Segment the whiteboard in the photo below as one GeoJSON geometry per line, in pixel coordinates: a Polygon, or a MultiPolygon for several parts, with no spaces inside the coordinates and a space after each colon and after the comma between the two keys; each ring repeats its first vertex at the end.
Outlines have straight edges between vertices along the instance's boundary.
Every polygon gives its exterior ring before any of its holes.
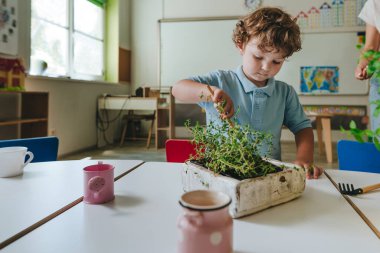
{"type": "Polygon", "coordinates": [[[236,24],[236,20],[216,20],[218,21],[178,22],[161,23],[161,50],[160,54],[161,58],[161,86],[171,86],[177,81],[191,76],[205,74],[213,70],[220,69],[235,69],[241,62],[240,55],[232,40],[232,32],[236,24]]]}
{"type": "MultiPolygon", "coordinates": [[[[236,24],[237,20],[206,20],[204,21],[164,22],[160,22],[160,76],[159,81],[161,87],[171,86],[179,80],[196,75],[202,75],[214,70],[221,69],[234,69],[241,64],[241,57],[232,40],[232,32],[236,24]]],[[[343,95],[352,94],[368,94],[368,86],[367,82],[356,80],[354,76],[354,70],[356,66],[359,53],[356,48],[357,40],[356,32],[343,32],[339,33],[302,33],[302,50],[296,53],[285,62],[280,72],[277,74],[276,79],[283,81],[293,86],[298,93],[300,92],[300,66],[339,66],[339,94],[343,95]]]]}

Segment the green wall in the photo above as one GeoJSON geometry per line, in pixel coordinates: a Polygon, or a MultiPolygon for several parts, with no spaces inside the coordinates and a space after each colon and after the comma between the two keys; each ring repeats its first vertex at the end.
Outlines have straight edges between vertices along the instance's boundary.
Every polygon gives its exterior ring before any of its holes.
{"type": "Polygon", "coordinates": [[[106,12],[105,39],[105,68],[106,70],[105,75],[106,81],[113,82],[118,82],[118,66],[119,62],[118,58],[119,42],[119,0],[107,0],[106,12]]]}

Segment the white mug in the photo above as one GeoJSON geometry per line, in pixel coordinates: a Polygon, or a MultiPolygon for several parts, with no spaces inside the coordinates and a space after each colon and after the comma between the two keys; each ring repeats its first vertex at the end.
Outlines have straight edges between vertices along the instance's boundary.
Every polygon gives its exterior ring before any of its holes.
{"type": "Polygon", "coordinates": [[[33,153],[29,151],[28,152],[26,147],[3,147],[5,148],[0,148],[0,177],[11,177],[19,175],[23,173],[23,169],[27,164],[31,162],[34,157],[33,153]],[[28,154],[29,158],[28,159],[25,163],[25,158],[28,154]]]}

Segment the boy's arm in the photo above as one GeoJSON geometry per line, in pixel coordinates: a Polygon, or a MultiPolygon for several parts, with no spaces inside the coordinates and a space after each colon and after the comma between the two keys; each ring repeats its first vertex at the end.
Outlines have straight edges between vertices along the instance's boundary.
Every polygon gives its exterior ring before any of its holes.
{"type": "Polygon", "coordinates": [[[210,102],[210,95],[211,95],[207,88],[207,85],[190,80],[186,79],[178,81],[172,88],[172,93],[175,98],[184,102],[210,102]]]}
{"type": "Polygon", "coordinates": [[[314,147],[314,137],[312,129],[308,127],[301,130],[295,134],[296,145],[297,147],[296,160],[294,163],[299,165],[302,166],[307,169],[307,173],[306,177],[309,179],[313,177],[315,179],[316,179],[323,173],[323,169],[317,167],[313,165],[314,147]]]}
{"type": "Polygon", "coordinates": [[[224,114],[222,111],[221,118],[231,118],[234,114],[234,109],[233,102],[229,95],[222,90],[214,86],[209,86],[213,90],[213,94],[210,92],[207,84],[203,84],[191,80],[185,79],[179,81],[173,86],[172,91],[173,96],[177,99],[186,102],[212,102],[216,104],[219,103],[223,103],[224,114]]]}

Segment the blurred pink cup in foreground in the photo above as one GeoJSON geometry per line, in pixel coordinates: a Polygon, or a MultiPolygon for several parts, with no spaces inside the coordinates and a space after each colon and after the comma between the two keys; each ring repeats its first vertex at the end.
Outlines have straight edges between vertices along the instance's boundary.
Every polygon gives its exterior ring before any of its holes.
{"type": "Polygon", "coordinates": [[[88,166],[83,169],[84,173],[84,195],[83,202],[90,204],[100,204],[108,202],[114,199],[114,166],[109,164],[104,164],[101,162],[97,163],[99,164],[88,166]]]}

